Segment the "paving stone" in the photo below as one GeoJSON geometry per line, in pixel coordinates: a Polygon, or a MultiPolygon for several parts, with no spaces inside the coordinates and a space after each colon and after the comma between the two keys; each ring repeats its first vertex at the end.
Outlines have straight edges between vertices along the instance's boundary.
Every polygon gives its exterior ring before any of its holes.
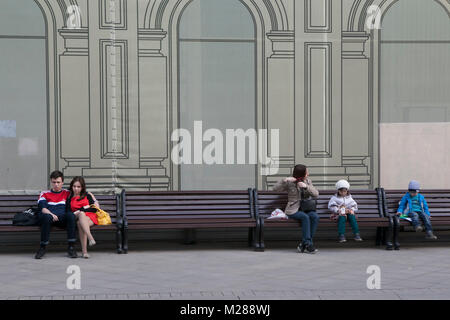
{"type": "Polygon", "coordinates": [[[286,300],[293,299],[381,299],[431,299],[450,299],[450,280],[447,267],[450,263],[450,249],[444,246],[410,247],[395,253],[379,249],[369,248],[323,247],[317,255],[300,255],[290,248],[274,248],[258,254],[240,247],[223,249],[222,244],[206,244],[189,247],[173,245],[163,246],[156,251],[146,250],[131,252],[127,255],[116,255],[98,250],[88,262],[82,260],[73,262],[64,257],[65,253],[49,253],[43,261],[35,262],[30,254],[0,254],[0,273],[2,280],[0,299],[50,299],[123,300],[127,299],[140,300],[169,299],[173,300],[242,299],[286,300]],[[65,272],[71,263],[81,266],[81,290],[68,290],[65,283],[70,275],[65,272]],[[367,290],[367,268],[371,265],[380,266],[382,291],[367,290]]]}

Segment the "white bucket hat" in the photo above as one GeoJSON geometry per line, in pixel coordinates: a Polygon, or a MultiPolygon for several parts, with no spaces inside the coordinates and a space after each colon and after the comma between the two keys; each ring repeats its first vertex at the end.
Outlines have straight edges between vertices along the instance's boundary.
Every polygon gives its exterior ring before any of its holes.
{"type": "Polygon", "coordinates": [[[348,190],[350,189],[350,184],[345,180],[339,180],[336,184],[336,189],[339,190],[339,189],[344,188],[348,190]]]}

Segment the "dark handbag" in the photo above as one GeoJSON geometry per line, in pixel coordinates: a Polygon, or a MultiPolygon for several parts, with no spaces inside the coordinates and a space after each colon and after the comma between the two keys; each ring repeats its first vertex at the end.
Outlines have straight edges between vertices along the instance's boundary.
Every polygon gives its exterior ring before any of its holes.
{"type": "Polygon", "coordinates": [[[300,211],[307,213],[307,212],[316,211],[317,200],[315,199],[313,199],[303,200],[304,196],[304,189],[302,189],[301,192],[301,197],[302,199],[300,203],[300,211]]]}
{"type": "Polygon", "coordinates": [[[12,222],[13,225],[18,226],[35,226],[39,224],[39,218],[38,214],[39,212],[37,208],[36,207],[32,207],[22,212],[20,212],[14,215],[12,222]]]}

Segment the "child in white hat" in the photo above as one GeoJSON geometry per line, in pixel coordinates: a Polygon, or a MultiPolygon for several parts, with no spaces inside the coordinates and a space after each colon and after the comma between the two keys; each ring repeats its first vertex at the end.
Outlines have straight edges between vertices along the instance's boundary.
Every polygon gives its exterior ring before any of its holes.
{"type": "Polygon", "coordinates": [[[345,234],[346,224],[347,218],[354,234],[354,240],[358,241],[362,241],[362,238],[360,236],[359,230],[355,214],[358,209],[357,204],[349,193],[350,185],[347,180],[339,180],[336,184],[337,193],[331,198],[328,204],[328,209],[332,212],[331,219],[337,220],[338,224],[338,232],[339,236],[338,241],[341,243],[346,242],[345,234]]]}

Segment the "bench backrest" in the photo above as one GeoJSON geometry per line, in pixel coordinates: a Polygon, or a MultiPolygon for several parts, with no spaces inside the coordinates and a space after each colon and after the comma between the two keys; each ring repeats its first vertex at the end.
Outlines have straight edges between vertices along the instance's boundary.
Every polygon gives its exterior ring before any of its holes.
{"type": "MultiPolygon", "coordinates": [[[[377,190],[355,190],[351,190],[351,195],[358,205],[358,217],[377,218],[382,217],[382,200],[380,192],[377,190]]],[[[255,211],[261,216],[265,217],[269,216],[274,210],[278,208],[284,211],[288,200],[287,192],[259,191],[255,190],[255,194],[254,198],[255,202],[255,211]]],[[[317,200],[317,214],[322,218],[329,218],[331,213],[328,209],[328,203],[331,198],[336,192],[336,190],[319,190],[319,196],[317,200]]]]}
{"type": "Polygon", "coordinates": [[[108,212],[111,218],[112,223],[115,224],[120,216],[120,208],[119,195],[100,195],[94,194],[95,197],[99,203],[100,207],[105,211],[108,212]]]}
{"type": "MultiPolygon", "coordinates": [[[[437,217],[450,217],[450,190],[433,190],[421,190],[420,193],[424,196],[429,208],[431,215],[437,217]]],[[[407,190],[384,190],[385,194],[385,209],[386,213],[393,214],[397,212],[400,202],[402,198],[407,192],[407,190]]]]}
{"type": "Polygon", "coordinates": [[[129,224],[136,220],[183,219],[193,219],[197,218],[208,219],[234,219],[239,218],[254,219],[254,214],[252,204],[252,189],[247,190],[233,191],[185,191],[143,192],[126,192],[123,197],[123,208],[124,216],[126,216],[129,224]]]}
{"type": "MultiPolygon", "coordinates": [[[[0,225],[11,225],[13,217],[16,213],[24,211],[31,207],[37,207],[37,201],[39,198],[39,194],[34,195],[0,195],[0,225]]],[[[118,203],[118,196],[114,195],[95,195],[102,209],[106,211],[110,214],[112,222],[115,223],[119,208],[118,203]]]]}
{"type": "Polygon", "coordinates": [[[39,197],[39,193],[34,195],[0,195],[0,226],[12,225],[12,220],[15,214],[22,211],[26,210],[31,207],[37,206],[37,201],[39,197]]]}

